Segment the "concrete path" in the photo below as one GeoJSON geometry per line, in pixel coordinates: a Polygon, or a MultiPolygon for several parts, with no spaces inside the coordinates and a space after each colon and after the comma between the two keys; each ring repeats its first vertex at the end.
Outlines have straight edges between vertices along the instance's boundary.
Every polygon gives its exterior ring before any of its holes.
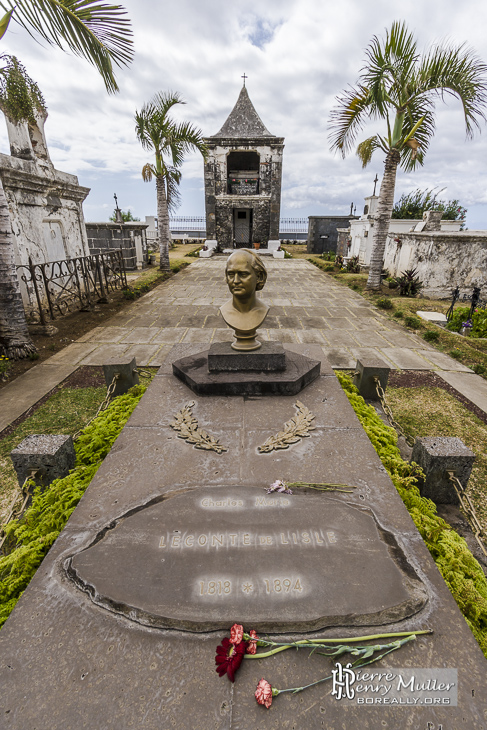
{"type": "MultiPolygon", "coordinates": [[[[259,332],[262,339],[320,345],[333,368],[353,368],[360,355],[371,354],[380,355],[394,369],[433,370],[482,409],[487,412],[487,383],[462,364],[433,348],[399,324],[390,320],[357,293],[341,285],[303,259],[289,260],[265,260],[269,276],[262,298],[272,306],[264,326],[259,332]]],[[[224,325],[217,309],[230,297],[224,278],[225,258],[217,257],[196,262],[116,315],[104,326],[96,328],[40,365],[30,370],[0,391],[0,431],[80,365],[102,365],[110,357],[134,355],[139,366],[160,366],[169,350],[176,343],[201,343],[207,345],[212,342],[232,339],[232,332],[224,325]]]]}

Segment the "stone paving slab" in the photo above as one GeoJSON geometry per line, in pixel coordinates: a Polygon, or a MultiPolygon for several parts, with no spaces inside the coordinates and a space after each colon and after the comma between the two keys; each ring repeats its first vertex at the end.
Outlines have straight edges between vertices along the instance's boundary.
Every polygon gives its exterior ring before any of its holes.
{"type": "Polygon", "coordinates": [[[77,365],[61,363],[52,365],[48,362],[39,365],[23,374],[7,385],[0,391],[0,431],[6,428],[18,417],[77,369],[77,365]]]}
{"type": "Polygon", "coordinates": [[[120,341],[129,334],[130,329],[128,328],[113,326],[101,326],[96,328],[77,341],[104,343],[116,343],[120,341]]]}
{"type": "Polygon", "coordinates": [[[446,371],[452,371],[472,373],[471,369],[456,360],[437,350],[428,350],[421,353],[425,358],[433,363],[436,367],[446,371]]]}
{"type": "Polygon", "coordinates": [[[393,362],[398,369],[413,370],[431,370],[433,365],[421,356],[421,352],[410,350],[403,348],[381,348],[382,353],[386,356],[386,358],[393,362]]]}
{"type": "Polygon", "coordinates": [[[436,374],[443,378],[446,382],[465,396],[481,409],[487,413],[487,381],[475,374],[446,371],[437,371],[436,374]]]}
{"type": "MultiPolygon", "coordinates": [[[[97,349],[97,343],[84,343],[76,342],[64,348],[46,361],[49,365],[55,365],[63,363],[74,365],[80,363],[88,355],[97,349]]],[[[41,371],[36,369],[42,366],[38,364],[35,368],[31,369],[41,375],[41,371]]]]}

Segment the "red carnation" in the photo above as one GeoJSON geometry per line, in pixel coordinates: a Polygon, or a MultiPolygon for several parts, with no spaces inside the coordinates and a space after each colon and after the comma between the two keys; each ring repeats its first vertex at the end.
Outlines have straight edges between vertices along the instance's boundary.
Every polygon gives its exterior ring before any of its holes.
{"type": "Polygon", "coordinates": [[[227,674],[229,679],[232,683],[235,681],[235,674],[240,666],[246,651],[247,642],[241,642],[234,646],[226,636],[222,642],[222,644],[217,647],[215,661],[217,666],[216,671],[221,677],[227,674]]]}
{"type": "Polygon", "coordinates": [[[247,653],[250,654],[255,655],[257,650],[257,645],[258,637],[255,631],[251,630],[249,633],[251,640],[248,641],[247,646],[247,653]]]}
{"type": "Polygon", "coordinates": [[[255,697],[258,703],[259,704],[264,705],[267,709],[271,707],[273,694],[272,687],[263,677],[259,682],[256,689],[255,693],[255,697]]]}
{"type": "Polygon", "coordinates": [[[230,643],[236,645],[240,644],[243,638],[243,625],[234,624],[231,628],[231,632],[230,643]]]}

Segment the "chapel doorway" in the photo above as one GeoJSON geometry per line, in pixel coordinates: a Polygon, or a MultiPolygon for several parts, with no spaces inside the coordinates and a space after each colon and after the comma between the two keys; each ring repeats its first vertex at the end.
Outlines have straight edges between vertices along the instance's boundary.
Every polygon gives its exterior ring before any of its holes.
{"type": "Polygon", "coordinates": [[[245,248],[251,246],[252,232],[252,209],[234,209],[234,244],[235,248],[245,248]]]}

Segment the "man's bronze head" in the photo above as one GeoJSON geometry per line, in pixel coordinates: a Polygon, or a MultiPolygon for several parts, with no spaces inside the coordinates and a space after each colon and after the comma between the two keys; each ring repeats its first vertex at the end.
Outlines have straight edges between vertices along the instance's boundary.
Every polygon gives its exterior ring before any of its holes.
{"type": "Polygon", "coordinates": [[[232,294],[238,299],[246,299],[252,296],[255,291],[259,291],[264,288],[267,278],[267,272],[260,258],[256,254],[249,250],[245,249],[235,251],[229,257],[226,264],[226,277],[227,283],[232,294]]]}

